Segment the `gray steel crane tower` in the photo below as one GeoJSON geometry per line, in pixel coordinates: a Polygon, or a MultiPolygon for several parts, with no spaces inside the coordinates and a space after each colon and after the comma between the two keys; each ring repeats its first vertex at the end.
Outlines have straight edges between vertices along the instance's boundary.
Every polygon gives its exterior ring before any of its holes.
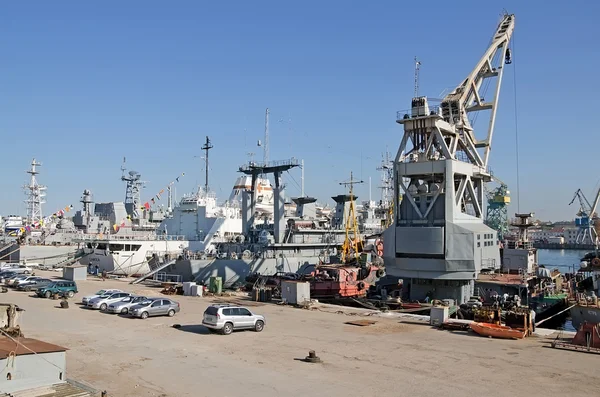
{"type": "Polygon", "coordinates": [[[505,64],[511,63],[511,55],[508,46],[514,29],[515,17],[507,14],[503,16],[486,51],[466,79],[444,98],[439,107],[430,107],[426,97],[420,96],[412,98],[411,110],[397,113],[397,123],[404,125],[404,133],[394,163],[394,224],[384,232],[384,257],[387,274],[402,278],[410,299],[453,299],[460,304],[469,299],[474,290],[474,281],[482,268],[500,268],[500,257],[496,231],[484,225],[484,184],[492,179],[488,166],[501,83],[505,64]],[[469,117],[485,110],[489,116],[486,136],[477,138],[469,117]],[[482,86],[492,88],[488,99],[483,97],[482,86]]]}
{"type": "Polygon", "coordinates": [[[575,244],[588,245],[593,245],[597,247],[599,242],[599,238],[595,227],[596,219],[596,211],[600,198],[600,188],[597,192],[593,203],[591,205],[581,190],[582,189],[578,189],[569,205],[573,204],[574,200],[579,198],[580,207],[575,220],[576,225],[578,228],[575,244]]]}

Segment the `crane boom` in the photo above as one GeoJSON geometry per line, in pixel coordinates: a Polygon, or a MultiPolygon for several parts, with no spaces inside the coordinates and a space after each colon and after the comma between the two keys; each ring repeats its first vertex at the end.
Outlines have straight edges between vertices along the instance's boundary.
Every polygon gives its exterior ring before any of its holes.
{"type": "Polygon", "coordinates": [[[504,67],[503,63],[509,64],[512,62],[510,50],[508,46],[514,30],[515,18],[513,13],[504,15],[495,32],[491,43],[475,67],[464,81],[442,100],[441,107],[444,120],[456,126],[467,138],[470,155],[480,166],[487,167],[491,147],[497,107],[504,67]],[[477,140],[473,133],[473,128],[467,114],[483,110],[491,110],[487,135],[485,139],[477,140]],[[492,100],[486,101],[480,92],[483,82],[492,77],[497,77],[492,100]],[[475,148],[484,148],[484,159],[480,157],[475,148]]]}
{"type": "Polygon", "coordinates": [[[594,213],[595,213],[600,200],[600,187],[595,198],[594,203],[591,207],[591,210],[589,215],[591,219],[592,217],[593,219],[594,213]]]}

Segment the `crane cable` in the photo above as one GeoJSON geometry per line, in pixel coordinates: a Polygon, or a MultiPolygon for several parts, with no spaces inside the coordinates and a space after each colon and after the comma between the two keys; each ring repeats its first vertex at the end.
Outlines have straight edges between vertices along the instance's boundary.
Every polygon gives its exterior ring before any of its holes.
{"type": "MultiPolygon", "coordinates": [[[[517,87],[517,83],[516,62],[513,65],[513,84],[514,106],[515,128],[515,139],[516,161],[516,175],[517,197],[517,212],[521,213],[520,212],[520,179],[519,156],[519,143],[518,124],[517,87]]],[[[511,42],[512,46],[512,51],[514,55],[515,52],[515,37],[513,33],[513,37],[511,42]]]]}

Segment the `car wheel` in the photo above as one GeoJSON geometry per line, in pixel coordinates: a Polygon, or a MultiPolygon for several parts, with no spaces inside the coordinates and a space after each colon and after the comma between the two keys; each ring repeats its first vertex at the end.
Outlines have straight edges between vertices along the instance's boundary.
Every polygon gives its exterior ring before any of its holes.
{"type": "Polygon", "coordinates": [[[72,291],[68,291],[67,294],[68,297],[71,298],[74,296],[74,292],[72,291]]]}
{"type": "Polygon", "coordinates": [[[254,330],[257,332],[261,332],[264,328],[264,322],[262,320],[258,320],[255,324],[254,330]]]}
{"type": "Polygon", "coordinates": [[[30,292],[31,290],[31,288],[29,287],[25,287],[24,290],[26,292],[30,292]]]}
{"type": "Polygon", "coordinates": [[[46,298],[50,298],[52,294],[51,293],[50,291],[46,291],[44,294],[44,295],[46,298]]]}
{"type": "Polygon", "coordinates": [[[225,335],[229,335],[232,333],[233,329],[233,324],[231,323],[225,323],[222,329],[222,334],[225,335]]]}
{"type": "Polygon", "coordinates": [[[100,309],[101,311],[105,311],[107,309],[107,305],[108,304],[104,303],[100,305],[100,309]]]}
{"type": "Polygon", "coordinates": [[[126,315],[128,314],[128,308],[124,308],[121,310],[121,314],[126,315]]]}
{"type": "Polygon", "coordinates": [[[25,276],[26,275],[29,275],[31,273],[28,271],[24,271],[25,276]]]}
{"type": "Polygon", "coordinates": [[[147,319],[149,315],[148,316],[148,312],[145,312],[145,311],[141,313],[141,318],[143,319],[147,319]]]}
{"type": "Polygon", "coordinates": [[[167,314],[168,314],[169,317],[173,317],[175,315],[175,311],[172,309],[170,310],[169,310],[167,314]]]}

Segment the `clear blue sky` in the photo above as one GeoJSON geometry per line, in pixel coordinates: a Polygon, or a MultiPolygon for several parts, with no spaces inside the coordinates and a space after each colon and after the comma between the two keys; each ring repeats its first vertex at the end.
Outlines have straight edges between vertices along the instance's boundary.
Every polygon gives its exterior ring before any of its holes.
{"type": "MultiPolygon", "coordinates": [[[[177,188],[178,196],[203,182],[204,173],[197,157],[206,134],[213,140],[211,176],[220,198],[228,196],[240,164],[248,160],[247,151],[263,156],[255,142],[263,136],[265,107],[271,108],[271,159],[294,157],[306,159],[306,192],[330,203],[330,196],[344,191],[337,183],[348,178],[351,170],[365,181],[373,177],[373,196],[379,198],[377,165],[386,147],[395,155],[403,130],[395,121],[395,111],[408,108],[413,91],[413,56],[422,60],[421,93],[434,97],[458,84],[471,70],[488,44],[502,10],[495,2],[306,1],[300,2],[264,1],[213,2],[193,1],[116,1],[90,2],[57,0],[50,2],[29,1],[3,2],[0,14],[0,129],[3,139],[3,193],[0,197],[0,214],[24,212],[22,186],[32,157],[43,162],[42,182],[49,186],[45,213],[78,202],[84,189],[92,189],[98,202],[124,199],[124,184],[119,180],[122,157],[149,182],[142,199],[147,200],[181,172],[187,173],[177,188]]],[[[508,183],[516,204],[515,127],[513,78],[516,69],[521,165],[520,211],[535,211],[540,218],[572,219],[576,208],[567,205],[579,186],[590,197],[600,177],[596,167],[598,94],[599,24],[600,5],[594,2],[514,1],[501,5],[516,16],[514,62],[505,74],[491,161],[495,174],[508,183]]],[[[289,195],[299,195],[297,184],[288,177],[289,195]]],[[[357,189],[361,199],[368,197],[367,184],[357,189]]]]}

